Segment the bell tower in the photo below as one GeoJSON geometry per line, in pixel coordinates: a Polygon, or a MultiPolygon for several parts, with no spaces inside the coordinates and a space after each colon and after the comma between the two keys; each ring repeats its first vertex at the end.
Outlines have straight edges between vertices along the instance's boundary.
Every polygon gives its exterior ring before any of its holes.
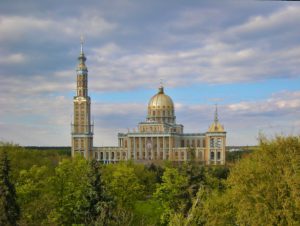
{"type": "Polygon", "coordinates": [[[71,133],[72,139],[71,143],[72,149],[72,157],[78,154],[82,155],[87,159],[93,159],[93,125],[91,122],[91,100],[88,94],[88,70],[85,64],[86,58],[83,51],[83,39],[81,36],[81,49],[80,54],[78,58],[78,65],[76,70],[77,74],[77,82],[76,95],[73,100],[74,106],[74,110],[73,108],[74,114],[73,123],[71,124],[71,128],[72,132],[71,133]]]}

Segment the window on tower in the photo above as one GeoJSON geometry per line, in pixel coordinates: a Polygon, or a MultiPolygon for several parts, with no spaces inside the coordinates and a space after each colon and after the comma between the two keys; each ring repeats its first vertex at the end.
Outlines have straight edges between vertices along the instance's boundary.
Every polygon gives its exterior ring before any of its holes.
{"type": "Polygon", "coordinates": [[[217,160],[220,160],[221,158],[221,153],[219,152],[217,152],[217,160]]]}
{"type": "Polygon", "coordinates": [[[214,154],[213,150],[210,154],[210,159],[213,160],[214,160],[214,154]]]}
{"type": "Polygon", "coordinates": [[[210,141],[210,147],[214,147],[215,145],[214,138],[211,138],[210,141]]]}

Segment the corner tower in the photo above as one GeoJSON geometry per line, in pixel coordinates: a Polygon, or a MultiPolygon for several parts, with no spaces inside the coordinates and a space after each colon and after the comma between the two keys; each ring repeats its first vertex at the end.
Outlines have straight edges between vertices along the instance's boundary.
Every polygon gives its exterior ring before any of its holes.
{"type": "Polygon", "coordinates": [[[220,124],[218,116],[218,109],[216,104],[216,107],[214,117],[214,121],[209,128],[207,133],[206,134],[206,139],[207,149],[206,160],[207,164],[219,164],[224,165],[226,160],[225,158],[226,138],[226,131],[225,131],[223,126],[220,124]]]}
{"type": "Polygon", "coordinates": [[[92,150],[93,152],[93,125],[91,122],[91,109],[90,111],[91,101],[88,95],[88,72],[87,68],[85,64],[86,58],[83,51],[83,39],[81,39],[81,49],[80,54],[78,58],[78,65],[76,70],[77,74],[77,82],[76,95],[73,100],[74,106],[74,114],[73,122],[71,126],[72,133],[71,131],[72,139],[71,143],[72,149],[72,156],[79,154],[83,156],[87,159],[91,159],[93,155],[92,150]]]}

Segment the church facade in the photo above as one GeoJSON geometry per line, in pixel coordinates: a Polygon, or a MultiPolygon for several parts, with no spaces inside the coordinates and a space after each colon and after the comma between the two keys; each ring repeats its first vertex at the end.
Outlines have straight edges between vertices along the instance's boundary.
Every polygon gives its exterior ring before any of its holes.
{"type": "Polygon", "coordinates": [[[81,43],[81,52],[78,58],[79,62],[77,68],[77,92],[74,98],[74,116],[72,126],[72,156],[79,154],[84,156],[88,159],[95,159],[104,163],[111,163],[121,161],[131,160],[143,163],[158,163],[166,160],[180,162],[192,160],[207,164],[221,165],[225,164],[226,133],[223,126],[219,123],[217,109],[216,107],[214,120],[205,133],[184,133],[184,126],[176,123],[175,109],[173,101],[169,96],[165,94],[164,87],[161,85],[158,89],[157,93],[152,97],[148,103],[146,120],[139,123],[137,131],[130,131],[118,134],[118,146],[114,147],[93,147],[93,124],[91,123],[90,110],[91,101],[88,95],[88,71],[85,64],[86,58],[83,52],[81,43]]]}

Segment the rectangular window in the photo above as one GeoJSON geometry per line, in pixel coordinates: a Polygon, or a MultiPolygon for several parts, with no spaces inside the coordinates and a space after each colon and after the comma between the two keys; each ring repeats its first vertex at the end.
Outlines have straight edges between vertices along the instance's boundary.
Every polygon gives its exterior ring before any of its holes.
{"type": "Polygon", "coordinates": [[[222,142],[221,138],[218,138],[217,141],[217,147],[220,148],[221,148],[222,144],[222,142]]]}
{"type": "Polygon", "coordinates": [[[211,138],[210,141],[210,147],[214,147],[215,146],[214,139],[215,138],[211,138]]]}
{"type": "Polygon", "coordinates": [[[214,152],[211,152],[210,155],[210,159],[213,160],[214,160],[214,152]]]}
{"type": "Polygon", "coordinates": [[[217,160],[220,160],[221,158],[221,153],[219,152],[217,152],[217,160]]]}

